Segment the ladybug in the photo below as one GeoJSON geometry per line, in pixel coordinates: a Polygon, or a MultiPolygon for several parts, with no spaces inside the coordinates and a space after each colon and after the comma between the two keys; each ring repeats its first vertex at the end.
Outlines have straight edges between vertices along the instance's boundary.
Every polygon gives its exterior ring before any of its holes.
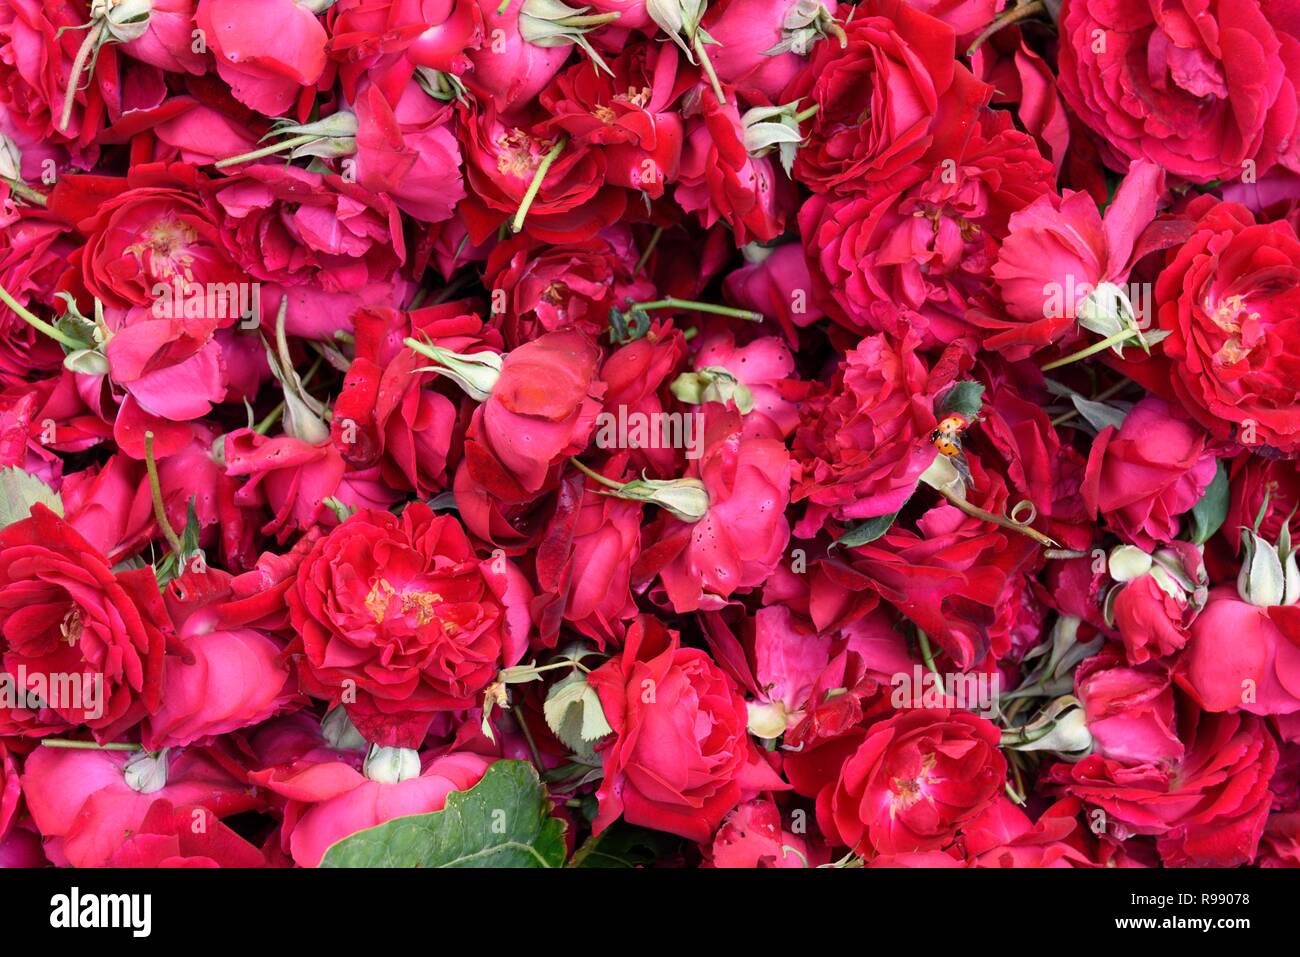
{"type": "Polygon", "coordinates": [[[931,433],[930,440],[943,455],[954,458],[962,454],[962,434],[970,423],[962,415],[952,414],[945,417],[931,433]]]}

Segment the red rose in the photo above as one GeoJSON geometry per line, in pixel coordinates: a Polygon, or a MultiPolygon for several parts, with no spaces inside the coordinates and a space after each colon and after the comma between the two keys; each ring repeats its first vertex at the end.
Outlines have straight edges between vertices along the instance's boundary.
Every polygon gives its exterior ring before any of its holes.
{"type": "Polygon", "coordinates": [[[1181,711],[1177,732],[1183,746],[1183,757],[1172,761],[1121,761],[1093,753],[1074,765],[1058,763],[1049,774],[1068,794],[1105,813],[1094,820],[1104,822],[1106,839],[1121,842],[1133,835],[1154,835],[1165,866],[1238,866],[1254,858],[1272,798],[1267,785],[1279,758],[1277,744],[1261,720],[1248,715],[1206,714],[1192,707],[1181,711]]]}
{"type": "Polygon", "coordinates": [[[934,404],[969,365],[969,357],[954,346],[930,369],[916,351],[921,343],[909,333],[898,346],[884,334],[864,339],[848,352],[829,389],[804,405],[804,420],[796,434],[793,454],[804,470],[793,496],[795,500],[809,499],[812,505],[801,527],[814,531],[828,514],[842,521],[895,513],[912,494],[921,475],[938,454],[929,437],[939,422],[934,404]]]}
{"type": "Polygon", "coordinates": [[[504,293],[504,302],[494,312],[500,313],[508,346],[522,345],[542,334],[572,327],[597,338],[609,328],[611,308],[622,308],[627,300],[646,301],[655,298],[655,286],[645,277],[632,275],[638,256],[629,228],[618,226],[606,229],[586,241],[553,245],[541,244],[523,235],[497,245],[489,258],[482,278],[486,288],[504,293]]]}
{"type": "Polygon", "coordinates": [[[1059,83],[1064,99],[1086,125],[1097,133],[1104,160],[1114,169],[1123,170],[1130,159],[1145,158],[1196,182],[1240,177],[1248,160],[1256,162],[1259,174],[1279,160],[1295,166],[1297,36],[1289,3],[1253,0],[1220,0],[1158,4],[1093,0],[1064,0],[1060,10],[1059,83]]]}
{"type": "Polygon", "coordinates": [[[1182,663],[1187,683],[1204,709],[1213,712],[1241,710],[1260,715],[1283,715],[1300,711],[1300,606],[1293,604],[1261,607],[1239,598],[1236,588],[1228,586],[1214,589],[1204,609],[1190,629],[1190,637],[1182,663]]]}
{"type": "Polygon", "coordinates": [[[1131,410],[1120,427],[1108,426],[1100,432],[1090,450],[1081,494],[1092,515],[1102,513],[1108,526],[1124,539],[1145,549],[1174,540],[1179,530],[1179,517],[1197,503],[1214,477],[1217,459],[1207,448],[1207,436],[1176,407],[1155,396],[1147,396],[1131,410]]]}
{"type": "Polygon", "coordinates": [[[1003,791],[1007,763],[998,748],[999,730],[990,721],[969,712],[943,709],[915,709],[897,713],[870,726],[864,739],[843,765],[837,782],[818,796],[818,820],[824,832],[861,855],[938,850],[951,842],[965,823],[984,812],[1003,791]]]}
{"type": "Polygon", "coordinates": [[[725,816],[742,798],[742,781],[752,788],[782,786],[772,771],[755,755],[746,730],[748,709],[738,689],[703,650],[680,647],[677,634],[652,617],[642,616],[629,628],[623,652],[587,676],[598,694],[605,715],[615,735],[600,751],[605,775],[598,793],[599,811],[592,828],[598,834],[621,816],[629,823],[679,835],[700,842],[708,840],[725,816]]]}
{"type": "Polygon", "coordinates": [[[1176,252],[1172,251],[1155,287],[1159,327],[1172,333],[1159,346],[1171,362],[1173,391],[1196,419],[1216,436],[1227,437],[1236,425],[1238,441],[1246,445],[1270,445],[1289,452],[1300,449],[1300,388],[1294,373],[1300,354],[1300,239],[1286,220],[1260,225],[1243,206],[1206,197],[1193,201],[1187,212],[1197,218],[1195,234],[1176,252]]]}
{"type": "Polygon", "coordinates": [[[256,868],[267,866],[266,858],[261,851],[223,823],[208,808],[197,806],[175,806],[164,798],[150,805],[137,829],[128,832],[122,844],[105,863],[111,868],[211,868],[215,867],[256,868]]]}
{"type": "Polygon", "coordinates": [[[1013,127],[1009,113],[985,111],[952,167],[918,167],[898,177],[899,184],[836,197],[813,195],[800,211],[799,219],[809,260],[821,268],[813,271],[818,298],[836,320],[852,330],[873,329],[901,337],[906,328],[916,329],[928,341],[951,342],[971,331],[966,317],[972,303],[987,298],[992,286],[989,270],[1007,233],[1008,218],[1051,189],[1054,175],[1051,164],[1041,156],[1033,139],[1013,127]]]}
{"type": "Polygon", "coordinates": [[[470,476],[490,492],[519,501],[541,491],[555,465],[585,449],[600,408],[599,399],[605,387],[595,378],[601,349],[591,337],[574,329],[546,334],[507,353],[489,398],[475,410],[466,441],[466,462],[470,476]]]}
{"type": "Polygon", "coordinates": [[[30,517],[0,530],[0,664],[16,683],[25,672],[29,692],[39,694],[45,686],[47,707],[6,709],[0,721],[12,733],[47,734],[86,724],[104,741],[112,738],[160,706],[165,634],[171,627],[151,568],[114,572],[103,557],[45,505],[36,504],[30,517]],[[69,700],[52,700],[56,689],[69,700]],[[76,676],[79,688],[65,680],[76,676]]]}
{"type": "Polygon", "coordinates": [[[801,99],[800,108],[816,105],[819,111],[803,128],[810,140],[799,151],[794,168],[795,178],[818,192],[853,192],[875,183],[889,183],[918,163],[960,155],[960,143],[969,133],[977,110],[993,92],[955,60],[956,37],[950,26],[897,0],[872,0],[858,8],[860,14],[845,25],[847,49],[834,42],[817,44],[807,66],[779,98],[782,104],[801,99]]]}
{"type": "Polygon", "coordinates": [[[199,0],[195,20],[215,58],[217,71],[240,102],[268,116],[278,116],[294,106],[305,86],[314,86],[326,67],[327,33],[308,5],[289,0],[199,0]]]}
{"type": "Polygon", "coordinates": [[[368,509],[358,512],[316,544],[302,561],[294,587],[287,594],[303,686],[310,695],[344,703],[353,722],[368,740],[386,746],[419,747],[435,711],[473,708],[501,668],[517,664],[525,651],[530,626],[528,608],[531,591],[519,570],[502,556],[481,560],[476,556],[463,529],[452,516],[437,516],[422,502],[409,504],[400,517],[368,509]]]}

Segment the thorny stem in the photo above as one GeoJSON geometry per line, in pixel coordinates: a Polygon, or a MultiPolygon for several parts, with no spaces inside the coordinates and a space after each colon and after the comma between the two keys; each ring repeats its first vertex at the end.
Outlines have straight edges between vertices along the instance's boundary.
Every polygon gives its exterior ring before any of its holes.
{"type": "Polygon", "coordinates": [[[1006,26],[1028,18],[1047,9],[1043,0],[1031,0],[1031,2],[1023,3],[1006,11],[990,23],[969,46],[966,52],[967,57],[971,56],[992,36],[1006,26]]]}
{"type": "Polygon", "coordinates": [[[547,154],[543,157],[526,192],[518,210],[511,224],[511,232],[518,233],[522,230],[527,212],[534,201],[551,166],[566,144],[568,139],[567,134],[561,136],[547,154]]]}
{"type": "Polygon", "coordinates": [[[940,493],[953,505],[962,511],[971,516],[993,524],[1019,532],[1046,547],[1056,547],[1058,543],[1027,525],[1018,523],[980,508],[951,492],[945,489],[939,489],[940,493]]]}
{"type": "Polygon", "coordinates": [[[82,350],[86,344],[62,332],[52,325],[39,318],[15,300],[12,295],[0,284],[0,302],[2,302],[25,322],[52,339],[74,350],[82,350]]]}
{"type": "Polygon", "coordinates": [[[177,556],[182,557],[183,546],[177,534],[166,516],[156,461],[154,455],[154,432],[146,431],[144,435],[145,457],[146,466],[153,504],[154,514],[162,533],[177,556]]]}

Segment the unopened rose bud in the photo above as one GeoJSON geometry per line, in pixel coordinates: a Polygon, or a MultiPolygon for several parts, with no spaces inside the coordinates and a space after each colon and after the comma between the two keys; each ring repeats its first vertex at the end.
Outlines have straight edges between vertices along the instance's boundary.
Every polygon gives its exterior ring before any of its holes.
{"type": "Polygon", "coordinates": [[[1294,603],[1300,596],[1300,572],[1297,568],[1294,550],[1288,548],[1284,558],[1279,549],[1249,529],[1243,529],[1242,541],[1244,553],[1237,583],[1239,595],[1245,601],[1258,607],[1269,607],[1294,603]]]}
{"type": "Polygon", "coordinates": [[[127,763],[124,769],[125,781],[130,788],[138,793],[147,794],[157,792],[167,785],[168,748],[156,753],[142,753],[134,755],[127,763]]]}
{"type": "Polygon", "coordinates": [[[367,779],[384,784],[396,784],[419,776],[421,771],[419,754],[414,749],[387,747],[373,745],[363,765],[363,773],[367,779]]]}
{"type": "Polygon", "coordinates": [[[674,480],[639,479],[624,484],[619,491],[605,493],[629,500],[638,501],[656,505],[666,510],[681,521],[693,523],[702,519],[708,510],[710,502],[707,489],[699,479],[683,478],[674,480]]]}

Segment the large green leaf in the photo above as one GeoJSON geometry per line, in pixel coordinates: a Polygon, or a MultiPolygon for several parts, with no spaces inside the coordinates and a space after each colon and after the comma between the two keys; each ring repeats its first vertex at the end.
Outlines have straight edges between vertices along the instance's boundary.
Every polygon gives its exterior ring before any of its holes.
{"type": "Polygon", "coordinates": [[[550,868],[563,866],[565,857],[564,822],[550,816],[551,805],[535,770],[526,761],[504,760],[494,763],[477,785],[467,791],[451,793],[442,811],[396,819],[351,835],[328,848],[320,867],[463,868],[550,868]]]}

